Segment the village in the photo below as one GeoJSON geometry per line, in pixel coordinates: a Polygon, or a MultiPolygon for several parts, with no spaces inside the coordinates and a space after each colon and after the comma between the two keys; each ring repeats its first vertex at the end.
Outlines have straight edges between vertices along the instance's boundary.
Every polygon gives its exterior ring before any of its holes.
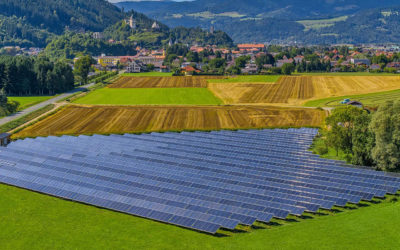
{"type": "Polygon", "coordinates": [[[236,48],[220,48],[211,45],[206,47],[196,46],[188,47],[188,51],[196,55],[206,52],[207,56],[201,61],[191,61],[190,58],[183,55],[179,55],[169,63],[166,60],[167,56],[167,49],[160,49],[154,50],[138,47],[136,48],[137,54],[134,56],[108,56],[104,54],[93,58],[98,62],[94,67],[99,70],[111,70],[122,69],[129,73],[136,73],[149,71],[164,72],[170,72],[179,68],[183,74],[190,75],[207,73],[207,67],[210,62],[216,58],[220,58],[224,59],[223,66],[226,72],[230,68],[237,66],[240,70],[235,74],[271,74],[282,73],[278,70],[286,64],[293,64],[294,68],[300,71],[299,68],[302,64],[304,72],[377,72],[400,73],[400,59],[398,53],[398,47],[364,47],[336,46],[329,49],[313,47],[306,49],[306,53],[300,53],[295,55],[291,52],[302,49],[297,48],[281,46],[278,51],[274,50],[271,51],[269,46],[262,44],[238,44],[236,48]],[[256,60],[263,57],[269,58],[268,63],[263,63],[263,60],[256,60]],[[238,58],[243,58],[245,63],[238,64],[238,58]],[[317,66],[311,67],[306,65],[317,64],[317,66]]]}

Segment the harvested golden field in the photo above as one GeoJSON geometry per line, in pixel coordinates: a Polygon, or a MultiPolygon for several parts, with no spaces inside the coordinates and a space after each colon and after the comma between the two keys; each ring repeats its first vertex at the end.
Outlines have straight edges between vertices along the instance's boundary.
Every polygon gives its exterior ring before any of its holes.
{"type": "Polygon", "coordinates": [[[400,89],[400,77],[396,76],[288,76],[280,78],[278,82],[274,83],[257,84],[245,83],[234,83],[230,84],[214,83],[209,85],[210,90],[227,104],[242,104],[251,103],[291,105],[296,106],[304,104],[306,101],[330,97],[361,94],[365,94],[390,90],[400,89]]]}
{"type": "Polygon", "coordinates": [[[116,80],[113,84],[109,85],[109,88],[180,88],[184,87],[193,88],[207,88],[207,79],[221,79],[226,77],[214,76],[181,76],[159,77],[137,77],[123,76],[116,80]]]}
{"type": "Polygon", "coordinates": [[[325,111],[314,109],[269,107],[263,106],[205,106],[201,107],[193,106],[100,106],[86,106],[70,105],[55,114],[27,128],[14,135],[14,138],[72,134],[90,134],[125,133],[158,131],[207,130],[230,129],[260,128],[277,127],[291,127],[320,126],[325,118],[325,111]]]}

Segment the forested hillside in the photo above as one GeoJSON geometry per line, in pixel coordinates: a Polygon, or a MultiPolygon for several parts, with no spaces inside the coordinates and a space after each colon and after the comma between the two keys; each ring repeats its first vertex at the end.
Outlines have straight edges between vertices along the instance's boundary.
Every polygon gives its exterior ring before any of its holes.
{"type": "MultiPolygon", "coordinates": [[[[153,17],[167,19],[174,16],[180,18],[175,14],[191,16],[190,14],[209,12],[215,14],[219,14],[223,13],[227,14],[238,13],[242,16],[250,18],[257,18],[274,17],[280,19],[296,20],[303,19],[327,18],[335,16],[353,14],[358,11],[373,8],[392,6],[398,4],[397,0],[301,0],[254,0],[250,1],[246,0],[197,0],[193,1],[185,1],[181,2],[167,1],[139,1],[141,2],[131,1],[121,2],[116,5],[127,10],[133,9],[153,17]]],[[[213,19],[209,15],[208,19],[213,19]]]]}
{"type": "Polygon", "coordinates": [[[333,0],[329,1],[321,0],[284,0],[280,1],[264,0],[247,1],[241,0],[219,0],[215,1],[207,0],[198,0],[191,2],[124,2],[116,4],[126,10],[132,8],[142,12],[173,27],[180,26],[209,28],[213,26],[226,32],[237,42],[261,42],[284,43],[322,44],[341,43],[396,43],[400,42],[397,30],[400,24],[399,9],[400,2],[393,0],[384,0],[380,1],[370,0],[333,0]]]}
{"type": "Polygon", "coordinates": [[[33,26],[41,28],[57,34],[60,34],[67,28],[74,30],[84,30],[101,31],[111,24],[115,23],[124,17],[124,15],[118,8],[104,0],[18,0],[2,0],[0,3],[0,14],[7,16],[15,16],[23,18],[30,24],[33,26]]]}
{"type": "Polygon", "coordinates": [[[21,18],[17,18],[16,16],[8,17],[0,15],[0,46],[8,46],[15,45],[26,46],[26,47],[35,45],[41,47],[45,46],[47,39],[52,38],[52,33],[48,32],[47,30],[34,27],[28,23],[25,19],[21,18]]]}

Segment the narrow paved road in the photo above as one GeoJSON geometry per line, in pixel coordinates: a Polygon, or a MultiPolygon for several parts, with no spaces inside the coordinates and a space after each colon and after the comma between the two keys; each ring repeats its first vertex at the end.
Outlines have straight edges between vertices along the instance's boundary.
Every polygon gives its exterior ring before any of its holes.
{"type": "Polygon", "coordinates": [[[81,91],[90,87],[94,85],[94,83],[90,83],[90,84],[85,85],[74,89],[70,91],[57,96],[53,98],[40,103],[18,112],[6,117],[0,119],[0,125],[7,123],[24,116],[30,113],[40,109],[50,104],[53,104],[74,94],[77,92],[81,91]]]}

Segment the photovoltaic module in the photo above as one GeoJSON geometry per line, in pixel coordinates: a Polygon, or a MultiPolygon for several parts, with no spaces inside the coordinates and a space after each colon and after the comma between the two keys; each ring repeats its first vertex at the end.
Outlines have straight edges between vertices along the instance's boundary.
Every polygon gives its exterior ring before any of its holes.
{"type": "Polygon", "coordinates": [[[55,196],[209,233],[214,234],[219,228],[234,229],[238,224],[251,225],[256,221],[269,222],[273,217],[284,219],[289,215],[302,215],[305,211],[316,212],[320,209],[331,209],[335,206],[344,206],[348,203],[357,203],[361,201],[396,193],[400,188],[400,179],[385,173],[361,168],[355,168],[340,161],[322,159],[308,150],[318,130],[314,129],[304,128],[302,129],[287,129],[204,132],[158,133],[135,135],[130,134],[105,136],[100,135],[75,137],[71,136],[53,137],[19,140],[0,148],[0,182],[55,196]]]}

